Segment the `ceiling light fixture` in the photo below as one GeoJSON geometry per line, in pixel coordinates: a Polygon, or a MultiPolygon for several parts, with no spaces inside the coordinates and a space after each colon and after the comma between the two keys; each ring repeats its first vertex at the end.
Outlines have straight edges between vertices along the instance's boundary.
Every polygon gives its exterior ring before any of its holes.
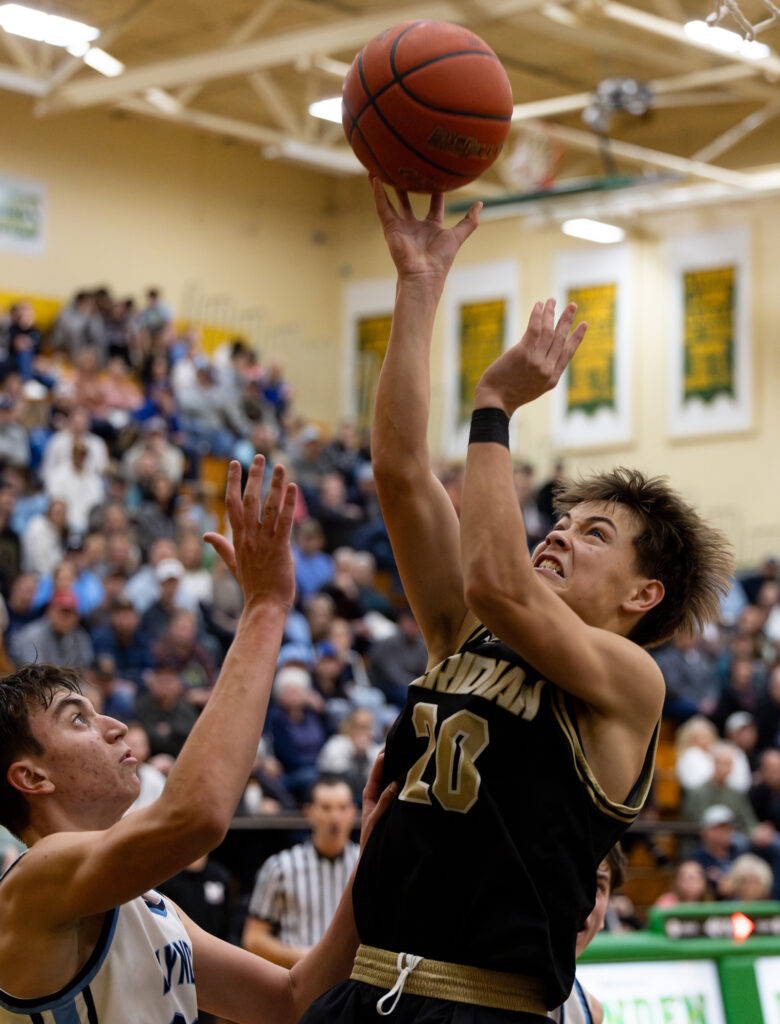
{"type": "Polygon", "coordinates": [[[0,25],[6,32],[51,45],[62,47],[78,46],[86,44],[96,39],[100,33],[98,28],[64,17],[54,15],[16,3],[0,4],[0,25]]]}
{"type": "Polygon", "coordinates": [[[563,222],[561,229],[565,235],[603,244],[611,244],[623,241],[625,237],[625,231],[617,226],[586,218],[575,218],[563,222]]]}
{"type": "Polygon", "coordinates": [[[125,68],[124,64],[101,49],[92,46],[83,57],[83,62],[105,76],[110,77],[116,77],[120,75],[124,72],[125,68]]]}
{"type": "Polygon", "coordinates": [[[329,97],[312,102],[308,108],[309,115],[337,124],[342,124],[342,111],[341,113],[342,99],[340,95],[336,97],[329,97]]]}
{"type": "Polygon", "coordinates": [[[771,50],[767,45],[754,41],[748,41],[736,32],[717,26],[708,25],[705,21],[695,20],[685,24],[684,29],[686,34],[696,42],[703,43],[725,53],[737,53],[746,58],[753,60],[765,59],[771,55],[771,50]]]}

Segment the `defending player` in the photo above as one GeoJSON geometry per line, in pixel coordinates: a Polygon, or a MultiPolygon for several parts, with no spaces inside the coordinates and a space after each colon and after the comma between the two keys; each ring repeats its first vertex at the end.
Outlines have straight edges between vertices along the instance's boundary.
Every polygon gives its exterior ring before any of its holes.
{"type": "Polygon", "coordinates": [[[486,371],[477,389],[460,524],[442,486],[431,471],[426,438],[430,391],[429,354],[435,311],[455,254],[478,223],[478,204],[451,230],[442,227],[443,196],[432,196],[428,217],[417,219],[406,194],[397,192],[397,209],[374,180],[374,199],[398,276],[391,338],[378,385],[372,442],[375,479],[402,580],[429,649],[428,672],[409,687],[407,703],[386,741],[385,778],[398,781],[400,795],[373,833],[356,878],[353,901],[361,942],[351,980],[319,999],[303,1020],[367,1021],[392,1010],[398,1021],[537,1021],[566,998],[572,985],[576,934],[593,906],[597,865],[640,810],[649,786],[664,686],[660,672],[641,645],[658,641],[686,623],[703,622],[715,613],[731,564],[723,540],[662,482],[621,470],[582,482],[559,497],[559,522],[530,559],[508,449],[508,419],[515,410],[554,386],[584,335],[584,324],[570,334],[575,308],[569,305],[556,325],[553,302],[535,305],[525,336],[486,371]]]}
{"type": "MultiPolygon", "coordinates": [[[[44,665],[27,666],[0,682],[0,820],[19,834],[30,847],[0,881],[0,1022],[29,1021],[40,1024],[194,1024],[198,1007],[237,1022],[264,1020],[293,1023],[316,994],[347,974],[357,940],[348,899],[343,901],[325,938],[290,973],[207,934],[151,889],[221,842],[256,755],[286,614],[294,595],[294,578],[289,543],[296,487],[285,485],[283,469],[276,467],[260,523],[259,518],[263,458],[255,457],[242,500],[238,463],[229,466],[227,504],[234,546],[215,533],[206,535],[243,587],[244,610],[215,689],[178,758],[161,797],[150,806],[122,817],[139,792],[134,758],[125,741],[126,725],[97,714],[79,690],[78,676],[70,670],[44,665]]],[[[367,789],[371,806],[377,801],[377,769],[367,789]]]]}

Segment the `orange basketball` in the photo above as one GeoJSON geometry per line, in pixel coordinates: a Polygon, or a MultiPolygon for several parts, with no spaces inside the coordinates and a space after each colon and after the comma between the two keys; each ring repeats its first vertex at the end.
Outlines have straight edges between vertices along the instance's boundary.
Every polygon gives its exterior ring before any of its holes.
{"type": "Polygon", "coordinates": [[[510,128],[513,103],[508,75],[493,50],[474,33],[459,25],[438,21],[413,21],[389,28],[370,41],[356,57],[343,83],[342,120],[346,136],[357,157],[372,174],[387,183],[409,191],[429,193],[449,191],[475,179],[497,159],[510,128]]]}

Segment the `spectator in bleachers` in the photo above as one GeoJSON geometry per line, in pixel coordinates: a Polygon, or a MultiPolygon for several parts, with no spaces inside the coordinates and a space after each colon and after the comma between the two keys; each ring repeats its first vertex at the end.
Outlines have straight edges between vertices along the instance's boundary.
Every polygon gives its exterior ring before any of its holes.
{"type": "Polygon", "coordinates": [[[63,559],[52,573],[39,578],[35,598],[36,607],[41,608],[48,603],[54,591],[69,588],[76,594],[80,615],[85,619],[102,603],[104,596],[104,588],[101,578],[95,570],[95,558],[102,538],[93,535],[83,539],[76,534],[68,539],[63,559]]]}
{"type": "Polygon", "coordinates": [[[666,694],[663,712],[664,717],[680,724],[696,714],[712,714],[717,703],[719,687],[713,659],[705,647],[700,636],[688,633],[678,633],[674,638],[651,653],[662,672],[666,686],[666,694]]]}
{"type": "Polygon", "coordinates": [[[725,806],[731,810],[735,827],[747,836],[751,835],[759,824],[745,792],[736,788],[730,782],[735,766],[735,748],[733,744],[723,741],[714,743],[710,751],[713,759],[713,774],[708,781],[687,791],[683,798],[683,815],[690,821],[696,822],[700,820],[706,808],[716,804],[725,806]]]}
{"type": "Polygon", "coordinates": [[[772,891],[773,879],[772,871],[767,863],[755,854],[745,853],[737,857],[722,882],[721,891],[724,898],[744,902],[751,902],[769,899],[772,891]]]}
{"type": "Polygon", "coordinates": [[[0,485],[0,595],[7,600],[13,582],[21,570],[21,542],[18,534],[11,524],[15,500],[12,490],[7,487],[0,485]]]}
{"type": "Polygon", "coordinates": [[[405,704],[409,683],[425,673],[427,665],[427,650],[418,625],[410,609],[406,608],[400,611],[398,617],[398,631],[392,636],[375,644],[368,655],[368,671],[371,682],[384,694],[389,704],[401,709],[405,704]]]}
{"type": "Polygon", "coordinates": [[[53,472],[58,465],[71,463],[74,442],[82,442],[87,448],[85,467],[88,471],[105,474],[109,461],[108,449],[104,440],[90,430],[90,418],[88,412],[83,407],[75,406],[68,416],[64,426],[50,436],[44,447],[42,463],[40,469],[40,477],[46,487],[53,472]]]}
{"type": "Polygon", "coordinates": [[[138,686],[142,685],[146,673],[153,665],[152,653],[149,638],[140,627],[140,618],[130,598],[125,594],[120,593],[114,599],[110,609],[109,623],[94,630],[92,636],[96,655],[108,654],[112,658],[118,675],[132,681],[138,686]]]}
{"type": "Polygon", "coordinates": [[[134,299],[112,301],[110,308],[104,314],[102,320],[104,335],[104,352],[109,359],[119,358],[130,368],[138,366],[140,361],[140,356],[134,324],[134,299]]]}
{"type": "Polygon", "coordinates": [[[8,623],[6,633],[6,643],[10,642],[11,635],[37,618],[38,614],[34,603],[37,581],[35,574],[24,572],[20,572],[12,581],[7,602],[8,623]]]}
{"type": "Polygon", "coordinates": [[[304,613],[310,629],[311,643],[316,644],[326,639],[332,624],[336,616],[334,599],[329,595],[319,591],[303,602],[304,613]]]}
{"type": "Polygon", "coordinates": [[[0,465],[11,465],[19,467],[26,467],[30,465],[31,457],[29,434],[21,421],[22,407],[16,398],[7,392],[2,392],[0,396],[0,465]]]}
{"type": "Polygon", "coordinates": [[[105,495],[103,476],[100,472],[89,468],[87,461],[88,449],[82,440],[75,440],[72,446],[70,460],[61,462],[52,469],[47,478],[46,489],[52,499],[61,499],[66,503],[68,528],[71,533],[78,536],[83,536],[87,529],[89,516],[92,510],[104,501],[105,495]]]}
{"type": "Polygon", "coordinates": [[[739,656],[732,659],[730,667],[729,678],[725,686],[721,691],[717,704],[711,714],[712,719],[718,727],[722,729],[727,718],[735,712],[745,711],[755,715],[757,711],[760,696],[766,681],[764,670],[757,666],[754,660],[748,657],[739,656]]]}
{"type": "Polygon", "coordinates": [[[173,316],[171,308],[163,301],[160,288],[155,287],[149,287],[145,294],[146,301],[144,306],[136,316],[136,329],[147,333],[151,336],[155,336],[166,326],[172,322],[173,316]]]}
{"type": "Polygon", "coordinates": [[[319,591],[333,579],[335,569],[332,557],[324,551],[325,538],[322,527],[318,520],[310,518],[296,524],[294,533],[293,555],[297,590],[301,598],[305,599],[319,591]]]}
{"type": "Polygon", "coordinates": [[[272,362],[267,367],[260,380],[261,393],[264,400],[273,410],[278,424],[282,423],[290,403],[292,395],[290,385],[284,378],[282,365],[277,362],[272,362]]]}
{"type": "Polygon", "coordinates": [[[216,677],[216,668],[210,652],[198,639],[198,619],[196,614],[187,609],[174,609],[167,628],[159,637],[153,647],[154,660],[158,663],[166,663],[176,668],[184,684],[186,699],[197,708],[202,708],[208,700],[216,677]]]}
{"type": "Polygon", "coordinates": [[[770,555],[765,558],[758,569],[754,572],[745,573],[740,575],[740,582],[749,604],[755,605],[762,585],[767,581],[780,582],[780,566],[776,557],[770,555]]]}
{"type": "Polygon", "coordinates": [[[205,606],[210,607],[213,601],[214,583],[212,575],[205,563],[206,550],[202,541],[200,532],[192,529],[186,529],[181,532],[178,545],[179,557],[184,569],[179,588],[180,592],[193,607],[205,606]]]}
{"type": "Polygon", "coordinates": [[[40,351],[41,341],[41,334],[35,323],[35,315],[32,305],[27,302],[17,302],[12,305],[10,311],[10,321],[7,332],[8,353],[3,373],[18,372],[25,382],[34,378],[35,361],[40,351]]]}
{"type": "Polygon", "coordinates": [[[758,769],[758,730],[755,717],[748,712],[740,711],[734,713],[727,718],[724,724],[724,738],[733,744],[739,753],[735,752],[735,778],[733,782],[734,786],[744,792],[750,788],[754,771],[758,769]],[[741,773],[738,778],[737,772],[741,773]]]}
{"type": "Polygon", "coordinates": [[[338,732],[327,740],[320,751],[317,761],[317,768],[321,775],[340,778],[350,786],[355,800],[360,803],[362,793],[374,762],[381,748],[374,738],[376,726],[374,714],[368,708],[356,708],[350,712],[342,722],[338,732]]]}
{"type": "Polygon", "coordinates": [[[346,486],[348,494],[352,498],[357,482],[357,470],[363,460],[360,439],[354,419],[346,418],[340,421],[334,435],[326,444],[324,448],[324,453],[332,469],[340,474],[346,486]]]}
{"type": "Polygon", "coordinates": [[[159,662],[146,676],[146,690],[137,697],[135,704],[135,717],[142,724],[148,735],[152,756],[163,754],[177,757],[197,718],[197,711],[185,698],[185,687],[175,665],[159,662]]]}
{"type": "Polygon", "coordinates": [[[168,441],[168,425],[161,416],[154,416],[142,421],[140,438],[123,453],[121,461],[122,468],[128,480],[134,481],[137,479],[136,466],[140,457],[144,454],[152,454],[156,468],[178,486],[183,478],[185,466],[185,457],[180,449],[168,441]]]}
{"type": "Polygon", "coordinates": [[[759,769],[756,780],[750,791],[749,796],[754,812],[759,820],[771,822],[776,830],[780,833],[780,750],[772,747],[761,752],[759,769]]]}
{"type": "Polygon", "coordinates": [[[325,452],[321,428],[314,424],[307,424],[301,429],[290,442],[288,450],[292,453],[291,467],[296,481],[310,510],[316,507],[321,480],[331,469],[331,463],[325,452]]]}
{"type": "Polygon", "coordinates": [[[307,498],[312,515],[319,520],[325,535],[325,550],[332,555],[338,548],[351,547],[357,531],[363,522],[363,513],[361,507],[348,500],[347,490],[342,476],[335,472],[327,472],[320,479],[318,488],[311,501],[307,498]]]}
{"type": "Polygon", "coordinates": [[[148,637],[151,643],[156,643],[169,627],[174,614],[181,606],[177,601],[179,585],[185,569],[178,558],[163,558],[156,566],[155,575],[158,586],[158,596],[141,616],[141,627],[148,637]]]}
{"type": "Polygon", "coordinates": [[[363,615],[372,612],[377,613],[392,621],[396,619],[396,611],[388,596],[376,587],[376,558],[368,551],[359,550],[352,553],[351,568],[352,575],[359,588],[359,602],[363,615]]]}
{"type": "Polygon", "coordinates": [[[49,337],[49,348],[55,352],[64,352],[72,363],[78,352],[85,348],[95,348],[102,358],[104,350],[104,328],[103,321],[97,310],[94,294],[83,290],[77,292],[71,300],[58,313],[49,337]]]}
{"type": "Polygon", "coordinates": [[[251,426],[240,409],[231,404],[230,399],[217,384],[212,366],[205,358],[196,360],[196,379],[194,384],[184,389],[176,395],[183,428],[205,452],[221,457],[231,457],[238,438],[249,436],[251,426]]]}
{"type": "Polygon", "coordinates": [[[132,600],[138,612],[142,615],[160,597],[160,585],[157,575],[157,570],[162,562],[166,560],[177,560],[178,551],[175,542],[166,537],[152,543],[147,553],[147,559],[130,578],[125,589],[132,600]]]}
{"type": "Polygon", "coordinates": [[[62,590],[54,593],[45,615],[21,628],[12,635],[8,652],[17,666],[35,661],[78,668],[84,672],[93,661],[93,647],[88,633],[80,624],[77,598],[73,590],[62,590]]]}
{"type": "Polygon", "coordinates": [[[675,873],[672,890],[659,896],[654,905],[662,908],[676,906],[682,903],[692,903],[707,902],[712,899],[712,893],[704,868],[698,860],[684,860],[679,864],[675,873]]]}
{"type": "Polygon", "coordinates": [[[321,716],[322,700],[312,687],[310,674],[304,667],[287,665],[278,670],[273,692],[274,701],[269,709],[266,721],[266,732],[272,742],[274,755],[283,767],[282,783],[299,801],[303,801],[310,787],[317,778],[317,758],[326,738],[326,731],[321,716]]]}
{"type": "Polygon", "coordinates": [[[715,804],[705,809],[700,820],[700,845],[693,852],[690,858],[700,864],[705,872],[712,895],[722,899],[723,889],[723,881],[737,856],[745,850],[745,841],[735,833],[733,812],[727,806],[715,804]]]}
{"type": "Polygon", "coordinates": [[[176,487],[163,471],[156,470],[152,476],[149,495],[135,512],[134,519],[135,534],[142,551],[148,552],[154,541],[162,539],[176,540],[176,526],[174,517],[177,495],[176,487]]]}
{"type": "Polygon", "coordinates": [[[47,512],[32,516],[21,537],[22,549],[22,566],[24,571],[42,575],[52,573],[64,556],[68,532],[66,503],[59,499],[54,499],[49,502],[47,512]]]}

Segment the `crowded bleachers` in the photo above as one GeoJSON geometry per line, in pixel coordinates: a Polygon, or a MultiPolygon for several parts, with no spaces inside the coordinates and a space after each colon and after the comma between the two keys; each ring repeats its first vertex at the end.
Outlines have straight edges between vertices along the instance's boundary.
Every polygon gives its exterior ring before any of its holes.
{"type": "MultiPolygon", "coordinates": [[[[200,536],[223,519],[222,493],[229,458],[247,466],[260,451],[271,466],[281,460],[300,487],[293,542],[298,598],[287,622],[263,744],[236,815],[252,818],[300,811],[314,782],[323,775],[344,778],[358,799],[374,755],[403,701],[406,684],[425,670],[426,654],[417,624],[405,604],[373,486],[368,436],[347,419],[332,430],[296,407],[294,382],[239,337],[206,351],[195,327],[177,324],[160,290],[150,289],[139,307],[102,289],[79,290],[51,324],[37,325],[32,305],[19,301],[0,315],[0,670],[34,659],[82,669],[95,706],[133,726],[137,747],[145,753],[142,799],[154,799],[209,695],[241,610],[241,589],[200,536]]],[[[780,896],[780,565],[771,557],[739,574],[722,606],[721,621],[703,635],[679,636],[653,652],[666,680],[667,692],[653,793],[646,810],[628,836],[629,874],[615,917],[631,928],[653,902],[780,896]]],[[[531,537],[540,539],[551,526],[551,481],[536,482],[532,465],[518,464],[514,481],[531,537]]],[[[456,507],[462,480],[459,466],[442,465],[440,475],[456,507]]]]}

